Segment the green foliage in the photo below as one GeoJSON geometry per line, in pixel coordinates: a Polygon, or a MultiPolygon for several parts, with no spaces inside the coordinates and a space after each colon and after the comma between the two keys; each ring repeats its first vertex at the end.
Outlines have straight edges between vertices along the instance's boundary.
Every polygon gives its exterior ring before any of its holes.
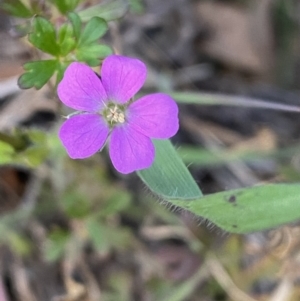
{"type": "Polygon", "coordinates": [[[47,243],[46,243],[44,251],[45,258],[49,261],[54,261],[60,259],[63,254],[68,243],[70,239],[70,232],[58,228],[54,230],[49,234],[47,243]]]}
{"type": "Polygon", "coordinates": [[[128,247],[131,241],[132,241],[130,232],[124,228],[114,228],[107,225],[94,218],[89,218],[86,224],[89,235],[96,249],[101,252],[107,252],[112,248],[116,248],[120,249],[121,248],[128,247]]]}
{"type": "Polygon", "coordinates": [[[58,32],[58,42],[60,49],[60,55],[62,56],[66,56],[75,48],[76,44],[76,40],[74,37],[73,31],[73,27],[69,24],[65,23],[60,28],[58,32]]]}
{"type": "Polygon", "coordinates": [[[61,204],[66,214],[71,218],[75,218],[79,219],[87,217],[91,212],[91,210],[90,205],[85,196],[73,190],[69,191],[68,190],[62,198],[62,202],[61,204]]]}
{"type": "Polygon", "coordinates": [[[289,158],[298,154],[300,149],[300,145],[296,145],[291,147],[274,150],[264,151],[242,150],[244,151],[236,150],[230,150],[222,149],[215,151],[210,151],[203,148],[183,145],[178,150],[179,155],[186,164],[209,167],[214,166],[218,166],[226,164],[237,161],[250,162],[258,162],[264,160],[272,159],[273,160],[281,158],[289,158]]]}
{"type": "Polygon", "coordinates": [[[300,185],[290,185],[286,184],[261,186],[235,190],[222,192],[203,197],[195,182],[179,158],[169,141],[155,141],[156,151],[156,156],[154,164],[148,169],[139,171],[138,174],[147,186],[157,195],[166,198],[167,201],[176,206],[186,209],[199,216],[209,220],[228,232],[245,233],[264,230],[294,221],[300,218],[300,205],[299,201],[300,185]]]}
{"type": "Polygon", "coordinates": [[[37,130],[29,130],[25,132],[23,131],[17,131],[12,135],[0,133],[0,164],[17,164],[22,165],[28,167],[36,167],[40,165],[49,155],[49,151],[46,138],[46,134],[44,132],[37,130]]]}
{"type": "Polygon", "coordinates": [[[300,112],[299,106],[289,105],[278,103],[266,101],[258,99],[254,99],[247,97],[242,97],[230,95],[225,95],[212,93],[186,92],[174,92],[169,94],[179,103],[187,104],[208,105],[214,106],[217,105],[228,106],[243,107],[256,108],[276,110],[290,112],[300,112]]]}
{"type": "Polygon", "coordinates": [[[14,148],[9,144],[5,142],[1,141],[0,142],[0,165],[5,164],[12,162],[14,153],[14,148]]]}
{"type": "Polygon", "coordinates": [[[0,8],[1,8],[13,16],[23,18],[31,18],[34,14],[28,7],[24,5],[22,1],[18,0],[7,0],[3,1],[4,2],[0,4],[0,8]]]}
{"type": "Polygon", "coordinates": [[[33,168],[38,166],[43,163],[46,159],[49,153],[49,150],[43,145],[34,145],[29,147],[16,158],[16,161],[20,161],[18,162],[32,168],[33,168]]]}
{"type": "Polygon", "coordinates": [[[56,33],[54,26],[46,19],[42,17],[37,17],[33,19],[31,32],[29,35],[29,40],[34,46],[43,51],[56,57],[56,59],[39,61],[29,62],[24,65],[25,73],[19,79],[19,86],[24,89],[35,87],[37,89],[42,88],[50,79],[57,70],[56,85],[59,83],[63,76],[65,69],[74,58],[79,61],[82,61],[92,66],[97,66],[103,58],[112,53],[111,47],[99,43],[99,39],[105,34],[108,28],[106,21],[98,17],[92,18],[86,25],[82,32],[82,23],[79,17],[76,13],[72,12],[68,14],[69,23],[64,23],[56,33]]]}
{"type": "Polygon", "coordinates": [[[55,29],[51,22],[44,18],[38,16],[33,19],[32,24],[32,31],[29,35],[29,41],[37,48],[41,50],[46,53],[48,53],[54,56],[58,56],[60,52],[60,48],[56,40],[56,34],[55,29]]]}
{"type": "Polygon", "coordinates": [[[221,192],[213,194],[194,200],[168,200],[173,204],[188,210],[199,216],[203,217],[214,223],[221,228],[229,232],[242,233],[247,233],[257,231],[261,231],[300,219],[300,204],[299,200],[300,188],[300,184],[274,184],[272,185],[266,185],[221,192]]]}
{"type": "Polygon", "coordinates": [[[106,217],[123,211],[127,208],[128,208],[131,203],[131,195],[123,191],[116,190],[114,194],[109,198],[107,200],[103,207],[99,211],[96,216],[106,217]]]}
{"type": "Polygon", "coordinates": [[[9,233],[7,235],[7,242],[11,249],[12,250],[22,256],[24,256],[29,255],[32,249],[32,245],[31,243],[25,236],[18,233],[14,231],[9,231],[9,233]]]}
{"type": "Polygon", "coordinates": [[[62,14],[66,14],[66,13],[74,10],[77,6],[80,0],[51,0],[51,1],[58,9],[62,14]]]}
{"type": "Polygon", "coordinates": [[[23,89],[26,89],[34,87],[38,89],[42,88],[49,80],[53,75],[56,69],[58,64],[57,60],[45,60],[41,61],[37,61],[25,63],[23,67],[24,67],[25,73],[21,75],[21,76],[18,81],[19,86],[23,89]]]}
{"type": "Polygon", "coordinates": [[[144,4],[142,0],[127,0],[129,1],[130,9],[133,13],[135,13],[140,14],[144,12],[144,4]]]}
{"type": "Polygon", "coordinates": [[[154,163],[150,168],[139,171],[138,174],[145,184],[149,187],[151,191],[160,196],[167,199],[172,198],[180,199],[199,198],[203,195],[188,170],[181,160],[173,146],[169,140],[156,140],[154,142],[156,151],[156,155],[154,163]]]}
{"type": "Polygon", "coordinates": [[[86,9],[81,11],[78,13],[82,21],[85,22],[96,16],[102,18],[107,21],[110,21],[118,19],[124,16],[126,13],[129,7],[128,1],[126,0],[104,0],[106,1],[101,1],[101,3],[90,7],[86,9]]]}
{"type": "Polygon", "coordinates": [[[75,52],[76,57],[79,61],[83,61],[87,63],[92,66],[96,66],[99,65],[100,59],[104,58],[108,55],[112,53],[111,49],[108,45],[99,44],[98,40],[107,32],[108,27],[106,22],[104,19],[97,17],[93,17],[86,25],[84,29],[80,35],[78,31],[79,21],[73,15],[71,18],[71,22],[73,26],[78,42],[75,52]]]}
{"type": "Polygon", "coordinates": [[[75,13],[69,13],[68,15],[68,19],[69,19],[72,25],[73,29],[73,33],[76,40],[77,42],[79,39],[81,31],[81,27],[82,23],[80,17],[75,13]]]}
{"type": "Polygon", "coordinates": [[[95,45],[81,47],[76,50],[76,56],[79,61],[83,61],[87,63],[88,65],[93,66],[97,66],[99,65],[99,61],[112,53],[112,51],[110,47],[106,45],[100,44],[93,44],[95,45]]]}
{"type": "Polygon", "coordinates": [[[15,160],[21,164],[25,164],[25,165],[33,168],[38,166],[44,162],[48,156],[49,154],[49,150],[47,142],[47,137],[46,133],[40,130],[34,129],[30,129],[32,130],[28,130],[25,134],[25,138],[28,142],[28,146],[22,152],[18,153],[15,159],[15,160]]]}
{"type": "Polygon", "coordinates": [[[87,46],[93,43],[98,41],[98,39],[104,35],[107,31],[108,27],[106,22],[104,19],[97,17],[93,17],[86,25],[80,36],[78,43],[78,47],[82,46],[83,45],[87,46]]]}
{"type": "Polygon", "coordinates": [[[22,151],[28,147],[29,143],[29,141],[25,134],[23,132],[19,131],[15,131],[13,134],[9,134],[1,132],[0,133],[0,141],[11,146],[14,151],[15,152],[22,151]]]}

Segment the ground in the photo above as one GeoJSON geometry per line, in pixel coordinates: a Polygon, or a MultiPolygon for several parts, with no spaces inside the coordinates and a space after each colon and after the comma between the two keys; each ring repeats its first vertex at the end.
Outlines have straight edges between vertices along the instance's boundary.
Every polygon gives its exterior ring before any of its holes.
{"type": "MultiPolygon", "coordinates": [[[[24,167],[24,164],[4,165],[0,168],[0,243],[0,300],[45,301],[153,301],[230,301],[266,300],[281,301],[300,300],[299,223],[249,235],[235,235],[227,233],[207,221],[169,206],[148,191],[136,175],[122,176],[113,169],[105,152],[83,161],[73,161],[68,158],[56,139],[56,134],[62,119],[57,102],[47,86],[40,90],[19,90],[16,79],[23,73],[22,64],[37,55],[24,38],[17,35],[14,26],[16,21],[1,11],[0,78],[0,133],[40,130],[46,133],[51,154],[47,160],[33,168],[24,167]]],[[[110,33],[105,38],[108,43],[112,43],[116,52],[142,59],[147,65],[149,75],[144,91],[191,91],[201,93],[216,93],[225,99],[223,105],[180,105],[180,132],[171,140],[180,152],[181,146],[189,146],[203,153],[203,162],[186,162],[204,194],[265,183],[294,182],[300,179],[299,142],[300,114],[276,110],[226,105],[226,100],[232,96],[252,102],[257,100],[298,106],[299,102],[299,5],[285,1],[253,0],[202,1],[198,0],[144,0],[141,11],[132,10],[120,21],[110,22],[110,33]],[[218,160],[207,160],[212,153],[218,153],[218,160]]]]}

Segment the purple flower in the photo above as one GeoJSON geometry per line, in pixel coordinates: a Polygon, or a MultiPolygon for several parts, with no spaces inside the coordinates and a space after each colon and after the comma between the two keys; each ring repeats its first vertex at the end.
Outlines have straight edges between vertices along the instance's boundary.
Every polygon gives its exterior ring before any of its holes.
{"type": "Polygon", "coordinates": [[[136,59],[115,55],[110,55],[103,61],[100,78],[89,66],[77,62],[71,63],[65,72],[64,76],[58,87],[58,96],[65,105],[78,111],[79,114],[75,114],[65,121],[60,129],[59,136],[70,157],[74,159],[81,159],[91,156],[102,149],[109,135],[110,139],[109,152],[114,167],[120,172],[126,174],[138,170],[150,167],[154,160],[155,154],[155,148],[150,138],[163,139],[172,137],[178,130],[178,107],[174,100],[168,95],[162,93],[150,94],[135,101],[131,100],[145,82],[147,71],[144,63],[136,59]]]}

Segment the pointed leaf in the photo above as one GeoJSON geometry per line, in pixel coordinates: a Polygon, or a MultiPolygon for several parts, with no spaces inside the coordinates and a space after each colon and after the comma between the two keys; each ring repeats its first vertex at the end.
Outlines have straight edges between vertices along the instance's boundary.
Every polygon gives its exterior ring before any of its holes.
{"type": "Polygon", "coordinates": [[[94,17],[87,23],[79,39],[78,46],[79,47],[84,45],[88,45],[96,41],[105,34],[108,28],[106,21],[103,19],[98,17],[94,17]]]}
{"type": "Polygon", "coordinates": [[[199,216],[204,217],[226,231],[238,233],[246,233],[265,230],[295,221],[300,220],[300,203],[299,199],[300,191],[300,184],[274,184],[270,185],[258,186],[228,191],[213,194],[205,196],[199,199],[191,200],[168,200],[173,204],[188,210],[199,216]]]}
{"type": "Polygon", "coordinates": [[[186,167],[181,160],[173,146],[169,140],[153,140],[156,152],[154,164],[150,168],[142,170],[137,173],[150,190],[159,196],[169,199],[169,198],[182,199],[200,198],[202,194],[199,188],[186,167]]]}
{"type": "Polygon", "coordinates": [[[257,108],[275,110],[282,111],[300,113],[300,106],[297,106],[280,103],[272,102],[260,99],[254,99],[249,97],[229,95],[225,95],[213,93],[183,92],[174,92],[169,94],[179,103],[189,104],[208,105],[218,105],[227,106],[242,107],[257,108]]]}

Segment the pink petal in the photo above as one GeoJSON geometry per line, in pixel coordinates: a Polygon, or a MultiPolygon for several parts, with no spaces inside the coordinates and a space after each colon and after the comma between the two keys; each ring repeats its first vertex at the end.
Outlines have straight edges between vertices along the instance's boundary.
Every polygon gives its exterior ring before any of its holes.
{"type": "Polygon", "coordinates": [[[112,162],[115,168],[121,173],[127,174],[134,171],[147,168],[151,166],[154,160],[155,153],[155,149],[153,144],[149,138],[141,134],[132,127],[127,124],[126,125],[119,127],[114,128],[111,137],[109,151],[112,162]]]}
{"type": "Polygon", "coordinates": [[[66,149],[69,156],[73,159],[81,159],[86,158],[94,154],[102,148],[107,138],[109,131],[109,129],[102,118],[96,114],[82,114],[80,115],[76,115],[65,121],[60,129],[59,136],[63,144],[66,149]]]}
{"type": "Polygon", "coordinates": [[[136,129],[141,133],[147,136],[152,138],[163,139],[169,138],[176,134],[178,130],[179,126],[178,113],[178,107],[175,101],[169,96],[165,94],[161,93],[156,93],[145,96],[134,102],[128,107],[127,113],[127,117],[130,124],[133,124],[136,129]]]}
{"type": "Polygon", "coordinates": [[[143,85],[146,79],[147,71],[145,64],[139,60],[122,56],[114,55],[109,55],[103,62],[101,70],[101,76],[103,85],[106,91],[109,98],[110,99],[116,102],[123,103],[127,102],[131,98],[138,92],[143,85]]]}
{"type": "Polygon", "coordinates": [[[80,111],[94,112],[98,111],[103,107],[103,103],[107,100],[107,95],[99,78],[92,69],[88,66],[84,64],[76,62],[72,62],[68,67],[65,72],[62,80],[59,84],[57,89],[58,95],[61,101],[67,106],[80,111]]]}

